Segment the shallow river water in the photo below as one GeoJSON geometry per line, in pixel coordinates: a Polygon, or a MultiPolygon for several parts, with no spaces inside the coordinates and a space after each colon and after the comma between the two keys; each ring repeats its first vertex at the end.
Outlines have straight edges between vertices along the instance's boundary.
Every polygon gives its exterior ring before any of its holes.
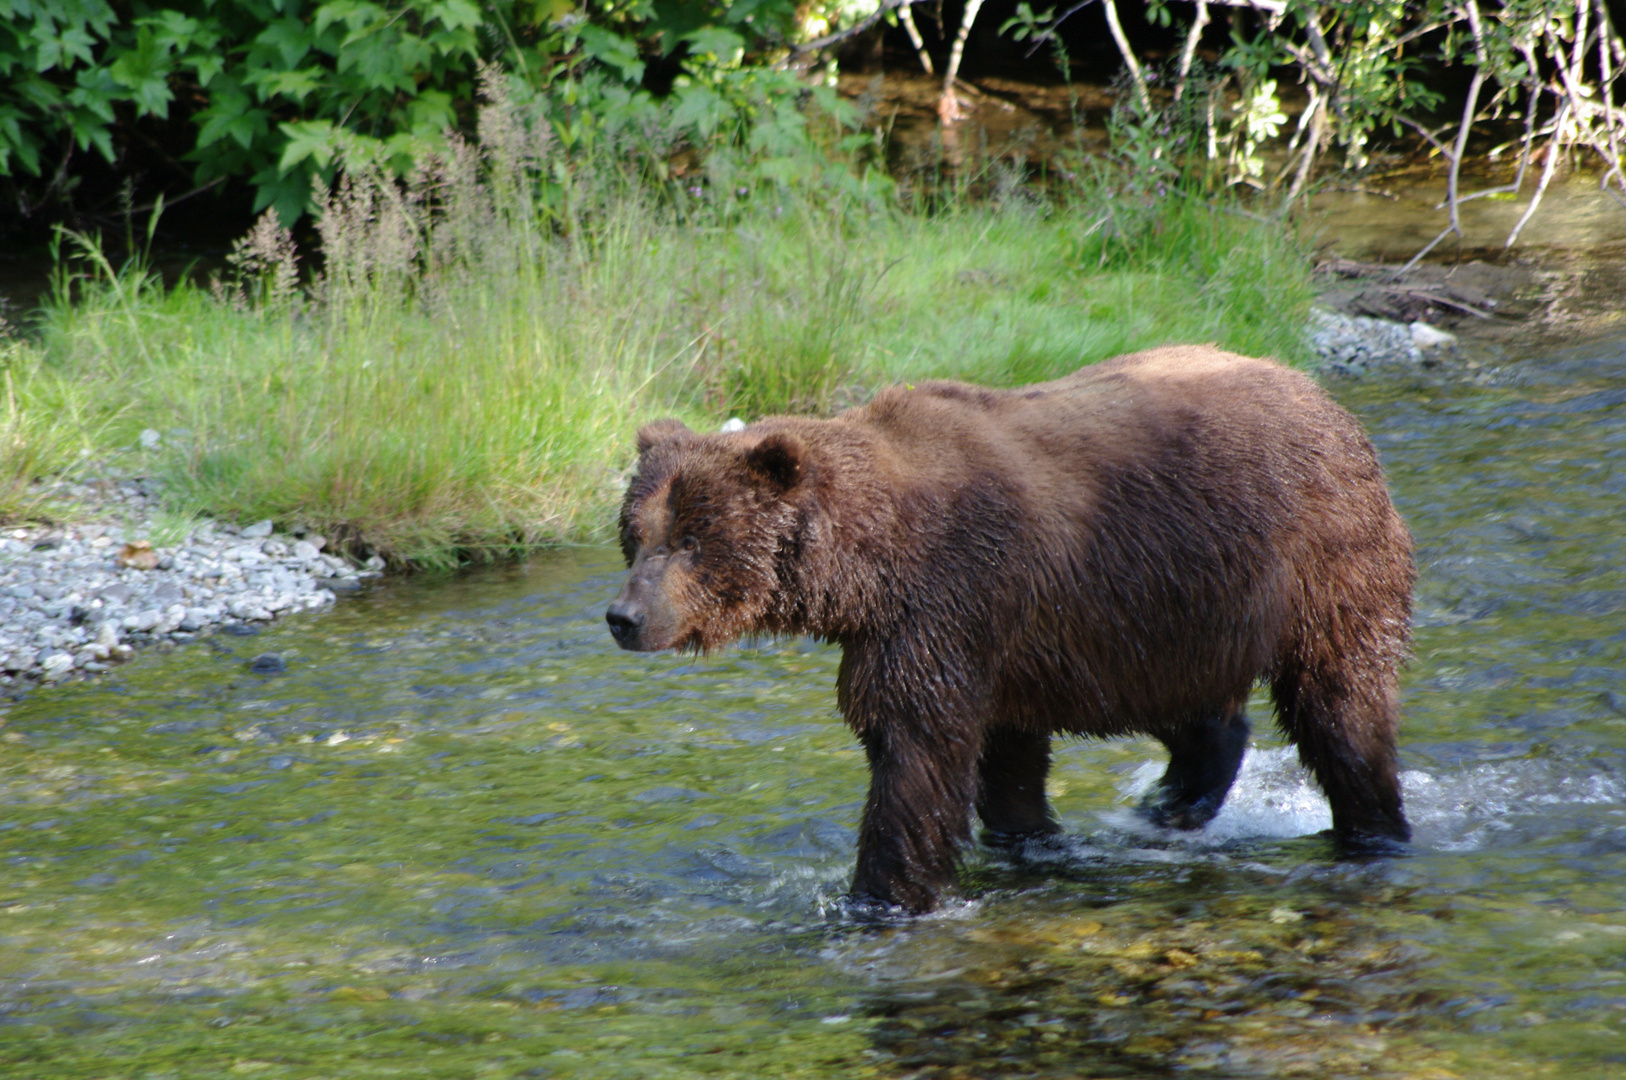
{"type": "Polygon", "coordinates": [[[707,660],[619,653],[601,622],[620,570],[610,550],[567,551],[517,567],[390,583],[334,611],[141,659],[107,679],[36,692],[9,711],[0,741],[0,1074],[9,1077],[747,1076],[1364,1077],[1601,1077],[1626,1075],[1626,341],[1530,360],[1474,383],[1449,374],[1334,387],[1370,427],[1420,546],[1416,658],[1407,675],[1403,748],[1415,853],[1364,865],[1331,860],[1325,808],[1254,706],[1258,740],[1225,812],[1203,835],[1181,839],[1140,826],[1127,808],[1162,765],[1149,742],[1070,743],[1061,750],[1051,791],[1071,837],[1065,848],[1019,862],[972,854],[959,903],[907,926],[854,926],[834,907],[850,869],[866,768],[834,711],[835,650],[800,641],[738,648],[707,660]],[[268,651],[288,660],[287,674],[254,675],[248,661],[268,651]]]}

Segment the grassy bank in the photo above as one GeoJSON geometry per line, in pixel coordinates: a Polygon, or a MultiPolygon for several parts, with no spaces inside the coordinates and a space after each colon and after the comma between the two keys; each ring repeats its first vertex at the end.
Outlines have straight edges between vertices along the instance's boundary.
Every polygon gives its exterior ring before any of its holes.
{"type": "Polygon", "coordinates": [[[1298,360],[1309,291],[1304,257],[1283,231],[1182,198],[1114,204],[1100,187],[1041,202],[1021,196],[910,213],[877,196],[762,183],[717,197],[655,201],[627,182],[567,180],[536,199],[521,195],[532,176],[517,166],[511,182],[449,172],[408,193],[363,178],[332,198],[323,226],[327,262],[308,286],[296,286],[284,241],[268,228],[238,253],[239,280],[229,287],[168,289],[82,253],[74,302],[51,306],[34,337],[8,343],[0,513],[29,514],[27,480],[122,450],[129,468],[165,478],[176,512],[303,523],[421,565],[607,536],[638,424],[676,414],[699,428],[784,410],[830,412],[896,380],[946,376],[1003,386],[1050,378],[1122,351],[1166,342],[1213,341],[1240,351],[1298,360]],[[137,450],[143,429],[164,435],[158,447],[137,450]]]}

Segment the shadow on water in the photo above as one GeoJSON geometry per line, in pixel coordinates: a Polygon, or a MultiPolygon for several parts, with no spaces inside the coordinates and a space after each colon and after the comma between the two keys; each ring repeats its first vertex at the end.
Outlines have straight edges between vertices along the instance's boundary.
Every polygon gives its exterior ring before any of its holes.
{"type": "Polygon", "coordinates": [[[1127,811],[1161,766],[1148,742],[1072,743],[1060,750],[1052,787],[1069,839],[1012,859],[972,853],[962,902],[909,925],[853,926],[838,913],[867,777],[833,707],[835,651],[798,640],[736,649],[706,660],[619,653],[602,630],[602,608],[620,573],[612,551],[566,551],[524,566],[391,583],[333,612],[140,660],[111,679],[36,693],[10,711],[0,748],[0,1072],[32,1076],[747,1076],[1609,1077],[1626,1066],[1626,529],[1626,347],[1616,342],[1465,380],[1447,373],[1334,387],[1370,427],[1420,546],[1416,660],[1408,672],[1404,749],[1416,851],[1405,859],[1333,863],[1325,805],[1280,743],[1262,735],[1222,816],[1195,838],[1151,831],[1127,811]],[[269,651],[286,660],[286,673],[255,673],[250,661],[269,651]]]}

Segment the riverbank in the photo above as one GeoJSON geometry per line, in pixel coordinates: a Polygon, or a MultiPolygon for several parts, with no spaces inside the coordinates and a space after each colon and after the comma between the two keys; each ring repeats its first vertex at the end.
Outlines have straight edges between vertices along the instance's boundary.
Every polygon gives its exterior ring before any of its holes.
{"type": "Polygon", "coordinates": [[[381,193],[363,207],[333,211],[324,271],[303,288],[287,240],[268,228],[239,252],[240,281],[165,289],[139,272],[117,273],[93,252],[77,261],[73,300],[49,307],[33,337],[6,345],[12,405],[0,418],[0,520],[55,519],[36,477],[83,477],[80,463],[122,455],[131,474],[161,480],[165,512],[186,518],[308,525],[345,554],[419,568],[511,557],[549,544],[607,539],[638,426],[665,415],[703,427],[780,412],[832,412],[892,382],[936,377],[1007,386],[1049,379],[1105,357],[1169,341],[1213,341],[1240,352],[1307,359],[1300,331],[1313,295],[1305,254],[1289,230],[1176,196],[1103,210],[1106,191],[1081,188],[1072,201],[1043,203],[1024,195],[910,211],[862,197],[764,189],[674,208],[607,192],[568,236],[539,211],[489,198],[470,220],[384,220],[381,193]]]}

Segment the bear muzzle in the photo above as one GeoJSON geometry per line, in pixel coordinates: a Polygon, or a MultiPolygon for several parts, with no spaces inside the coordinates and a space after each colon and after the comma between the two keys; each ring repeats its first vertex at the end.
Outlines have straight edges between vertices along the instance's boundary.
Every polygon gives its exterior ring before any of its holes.
{"type": "Polygon", "coordinates": [[[618,599],[611,603],[606,613],[606,620],[611,634],[621,648],[636,651],[640,650],[640,637],[647,620],[647,613],[641,605],[631,600],[618,599]]]}

